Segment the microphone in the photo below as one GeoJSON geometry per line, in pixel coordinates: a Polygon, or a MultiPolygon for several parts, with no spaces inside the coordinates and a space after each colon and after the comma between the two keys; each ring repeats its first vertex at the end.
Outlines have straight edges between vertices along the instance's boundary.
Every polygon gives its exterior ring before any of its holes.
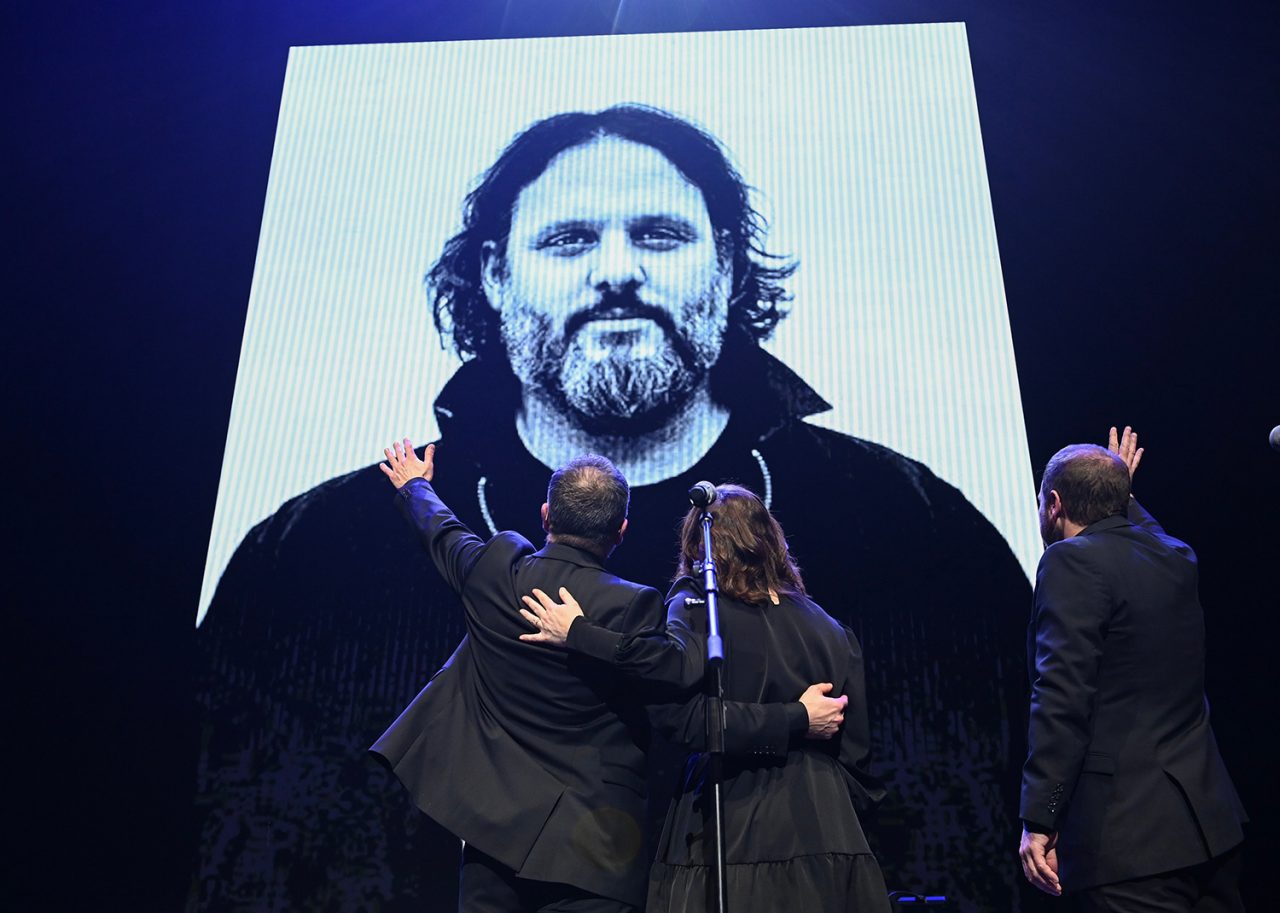
{"type": "Polygon", "coordinates": [[[1269,440],[1271,447],[1277,451],[1280,451],[1280,425],[1278,425],[1272,429],[1269,436],[1269,440]]]}
{"type": "Polygon", "coordinates": [[[700,481],[688,490],[688,496],[691,503],[695,508],[706,509],[718,499],[718,493],[716,487],[708,481],[700,481]]]}

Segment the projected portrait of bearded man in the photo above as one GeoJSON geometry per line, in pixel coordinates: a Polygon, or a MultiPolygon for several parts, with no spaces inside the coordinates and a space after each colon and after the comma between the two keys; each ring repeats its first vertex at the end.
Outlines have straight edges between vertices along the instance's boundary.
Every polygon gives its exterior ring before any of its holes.
{"type": "Polygon", "coordinates": [[[780,283],[795,267],[758,248],[763,222],[750,206],[745,185],[710,137],[664,112],[629,105],[593,115],[567,114],[547,119],[519,135],[467,200],[464,230],[449,241],[428,279],[438,329],[463,358],[509,366],[522,391],[515,418],[521,440],[545,465],[559,465],[559,454],[614,448],[623,460],[620,466],[635,484],[653,483],[677,475],[702,457],[729,423],[730,409],[712,390],[712,375],[730,334],[753,344],[769,335],[783,315],[777,304],[787,297],[780,283]]]}
{"type": "Polygon", "coordinates": [[[540,420],[578,425],[591,434],[626,435],[656,427],[701,389],[719,354],[727,321],[729,282],[700,193],[655,149],[615,138],[604,138],[562,152],[544,174],[521,192],[505,243],[485,242],[484,295],[499,316],[502,339],[513,370],[527,394],[521,424],[540,420]]]}
{"type": "MultiPolygon", "coordinates": [[[[1003,537],[958,490],[894,450],[804,420],[831,407],[797,373],[761,347],[784,318],[827,303],[788,300],[785,284],[798,263],[766,252],[764,221],[751,205],[748,187],[716,139],[687,120],[651,107],[621,105],[545,118],[519,133],[464,199],[462,229],[448,240],[425,282],[437,329],[464,362],[436,396],[436,489],[464,523],[483,536],[508,528],[540,541],[539,510],[550,469],[585,451],[608,455],[632,484],[629,532],[609,565],[618,576],[662,587],[673,572],[674,527],[697,480],[734,481],[756,490],[792,536],[790,545],[813,595],[856,632],[866,652],[874,769],[886,778],[890,799],[867,827],[890,886],[947,892],[971,909],[1009,909],[1018,889],[1005,857],[1015,818],[1025,684],[1018,662],[1030,596],[1029,582],[1003,537]]],[[[325,867],[329,891],[426,898],[446,896],[457,854],[449,836],[422,820],[363,751],[454,650],[463,634],[459,607],[391,508],[375,463],[290,499],[246,536],[234,553],[200,630],[204,732],[199,773],[202,810],[201,884],[249,878],[268,896],[300,906],[317,903],[302,879],[250,858],[285,832],[293,864],[325,867]]],[[[217,893],[203,887],[196,909],[224,909],[217,893]]]]}

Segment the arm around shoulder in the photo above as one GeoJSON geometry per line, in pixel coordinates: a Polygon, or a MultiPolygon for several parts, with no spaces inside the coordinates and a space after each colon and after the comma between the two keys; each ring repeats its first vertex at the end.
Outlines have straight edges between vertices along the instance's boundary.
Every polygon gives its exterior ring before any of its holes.
{"type": "Polygon", "coordinates": [[[588,618],[576,619],[569,628],[566,645],[569,649],[610,663],[619,673],[654,686],[681,691],[695,686],[702,681],[704,667],[705,637],[700,634],[700,628],[689,618],[682,596],[674,597],[668,604],[664,626],[662,599],[656,590],[644,586],[637,594],[623,617],[624,630],[616,631],[595,623],[588,618]]]}

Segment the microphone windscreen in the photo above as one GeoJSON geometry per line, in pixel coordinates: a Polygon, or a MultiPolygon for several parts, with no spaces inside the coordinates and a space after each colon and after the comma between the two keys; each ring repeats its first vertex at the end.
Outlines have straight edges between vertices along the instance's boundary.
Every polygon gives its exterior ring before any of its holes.
{"type": "Polygon", "coordinates": [[[688,490],[688,496],[692,505],[701,508],[706,508],[717,499],[718,493],[714,485],[707,481],[700,481],[688,490]]]}

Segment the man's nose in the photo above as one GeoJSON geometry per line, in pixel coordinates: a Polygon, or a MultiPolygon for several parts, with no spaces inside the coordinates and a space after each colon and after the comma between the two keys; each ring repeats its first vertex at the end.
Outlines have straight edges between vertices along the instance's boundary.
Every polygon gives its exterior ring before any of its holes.
{"type": "Polygon", "coordinates": [[[595,258],[588,276],[588,282],[593,288],[620,290],[626,287],[643,284],[647,278],[639,251],[625,231],[613,230],[605,232],[596,251],[595,258]]]}

